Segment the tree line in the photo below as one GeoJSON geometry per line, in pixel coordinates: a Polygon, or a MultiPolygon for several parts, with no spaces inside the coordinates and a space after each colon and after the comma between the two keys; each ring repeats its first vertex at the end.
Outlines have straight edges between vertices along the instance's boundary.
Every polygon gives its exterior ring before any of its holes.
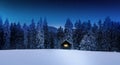
{"type": "Polygon", "coordinates": [[[66,20],[65,26],[63,29],[61,26],[58,28],[56,28],[53,30],[48,26],[47,21],[45,18],[43,21],[41,17],[37,24],[35,23],[34,19],[31,20],[31,24],[29,25],[28,26],[25,22],[24,25],[21,25],[19,21],[18,23],[14,22],[10,23],[8,19],[5,20],[3,24],[3,22],[1,18],[0,19],[0,48],[1,50],[6,49],[57,49],[58,47],[58,41],[62,39],[68,34],[65,33],[68,33],[68,29],[72,29],[72,32],[67,35],[70,35],[70,38],[72,38],[73,43],[72,43],[74,47],[73,48],[73,49],[82,50],[100,51],[120,51],[120,22],[113,21],[109,18],[111,17],[106,17],[104,21],[99,20],[98,22],[93,23],[89,20],[85,22],[80,22],[82,21],[78,20],[73,24],[71,20],[69,19],[66,20]],[[87,35],[89,36],[86,36],[87,35]]]}

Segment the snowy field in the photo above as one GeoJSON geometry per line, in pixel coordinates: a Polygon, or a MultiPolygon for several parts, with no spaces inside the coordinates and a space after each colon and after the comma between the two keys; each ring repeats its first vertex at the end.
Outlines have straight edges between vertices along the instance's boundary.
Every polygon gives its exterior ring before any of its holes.
{"type": "Polygon", "coordinates": [[[69,50],[46,50],[42,49],[44,50],[0,50],[0,65],[120,65],[120,53],[114,52],[95,52],[85,51],[69,50]]]}

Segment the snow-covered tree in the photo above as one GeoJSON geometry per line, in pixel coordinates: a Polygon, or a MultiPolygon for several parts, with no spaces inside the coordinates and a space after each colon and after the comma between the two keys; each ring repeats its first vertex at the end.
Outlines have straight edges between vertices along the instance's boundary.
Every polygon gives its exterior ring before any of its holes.
{"type": "Polygon", "coordinates": [[[65,35],[64,36],[64,31],[62,27],[60,26],[57,30],[57,39],[55,40],[57,40],[55,44],[56,49],[57,48],[60,48],[60,44],[62,40],[63,40],[65,35]]]}
{"type": "Polygon", "coordinates": [[[41,18],[39,22],[38,20],[37,27],[37,33],[36,40],[37,46],[35,47],[42,49],[44,48],[44,36],[43,23],[41,18]]]}
{"type": "Polygon", "coordinates": [[[97,23],[94,23],[92,28],[92,32],[95,33],[97,32],[98,28],[99,27],[95,24],[97,23]]]}
{"type": "Polygon", "coordinates": [[[16,39],[15,44],[16,42],[16,48],[19,49],[23,49],[24,47],[24,33],[20,23],[18,21],[16,28],[16,39]]]}
{"type": "MultiPolygon", "coordinates": [[[[104,23],[103,21],[103,26],[104,30],[103,31],[104,34],[103,37],[104,35],[103,39],[104,37],[103,42],[105,44],[102,44],[103,50],[108,51],[112,51],[113,47],[115,44],[115,42],[113,45],[114,39],[113,34],[114,36],[113,30],[114,26],[113,28],[113,23],[111,19],[109,18],[111,17],[106,17],[104,23]]],[[[117,28],[116,27],[116,29],[117,29],[117,28]]]]}
{"type": "Polygon", "coordinates": [[[4,49],[10,49],[10,28],[8,19],[7,18],[4,24],[4,49]]]}
{"type": "Polygon", "coordinates": [[[58,40],[62,39],[63,41],[64,36],[64,32],[62,27],[60,26],[57,31],[57,38],[58,40]]]}
{"type": "Polygon", "coordinates": [[[37,34],[36,30],[36,26],[34,20],[32,19],[31,23],[28,30],[28,45],[30,49],[35,49],[36,47],[36,32],[37,34]]]}
{"type": "Polygon", "coordinates": [[[49,37],[48,26],[46,18],[45,17],[43,24],[44,36],[44,46],[46,49],[50,48],[49,39],[49,37]]]}
{"type": "Polygon", "coordinates": [[[17,39],[16,35],[17,33],[17,29],[16,25],[17,27],[16,23],[11,23],[10,30],[11,31],[10,34],[10,48],[12,49],[16,49],[16,45],[17,41],[16,39],[17,39]]]}
{"type": "Polygon", "coordinates": [[[87,25],[87,31],[90,31],[92,26],[91,23],[91,22],[92,21],[88,20],[87,25]]]}
{"type": "Polygon", "coordinates": [[[73,36],[73,25],[70,19],[69,18],[66,20],[64,32],[65,36],[65,40],[69,41],[72,45],[72,49],[73,47],[73,38],[72,40],[73,36]]]}
{"type": "MultiPolygon", "coordinates": [[[[105,40],[104,39],[104,38],[103,25],[101,20],[99,20],[98,23],[98,30],[96,30],[95,34],[96,32],[96,38],[98,49],[99,50],[104,50],[106,49],[102,47],[104,46],[102,45],[107,44],[105,40]]],[[[107,47],[106,46],[106,48],[107,48],[107,47]]]]}
{"type": "Polygon", "coordinates": [[[28,37],[27,39],[28,33],[28,26],[24,23],[23,27],[24,35],[24,48],[27,49],[28,47],[28,37]]]}
{"type": "Polygon", "coordinates": [[[64,29],[65,34],[65,38],[69,39],[67,40],[72,40],[72,38],[73,26],[72,21],[71,23],[70,19],[67,19],[66,23],[65,24],[65,31],[64,29]]]}
{"type": "Polygon", "coordinates": [[[73,38],[74,48],[77,49],[79,48],[79,44],[83,36],[82,27],[80,19],[79,21],[76,21],[74,27],[75,25],[75,29],[73,33],[73,38]]]}
{"type": "Polygon", "coordinates": [[[96,39],[92,32],[89,32],[89,33],[85,35],[81,41],[79,46],[80,48],[80,50],[84,50],[95,51],[97,50],[97,46],[96,39]]]}

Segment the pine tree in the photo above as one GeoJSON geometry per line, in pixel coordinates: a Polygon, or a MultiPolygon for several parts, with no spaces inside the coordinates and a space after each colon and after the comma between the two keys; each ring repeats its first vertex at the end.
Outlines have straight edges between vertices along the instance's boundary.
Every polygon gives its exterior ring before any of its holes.
{"type": "Polygon", "coordinates": [[[17,29],[16,27],[17,31],[16,36],[17,37],[16,40],[17,41],[16,44],[16,48],[19,49],[17,48],[22,49],[24,48],[24,32],[22,28],[20,23],[18,21],[17,27],[16,25],[17,29]]]}
{"type": "Polygon", "coordinates": [[[81,42],[79,48],[80,46],[80,50],[84,50],[95,51],[97,50],[97,46],[96,39],[93,33],[91,32],[90,32],[84,36],[81,42]]]}
{"type": "Polygon", "coordinates": [[[89,29],[88,25],[90,25],[86,22],[83,22],[81,26],[82,26],[83,35],[87,34],[89,30],[87,29],[89,29]]]}
{"type": "Polygon", "coordinates": [[[66,20],[64,32],[65,36],[65,40],[70,42],[72,46],[73,49],[73,38],[72,40],[73,36],[73,25],[70,19],[69,18],[66,20]]]}
{"type": "Polygon", "coordinates": [[[112,37],[111,39],[112,32],[111,34],[111,29],[112,25],[111,27],[111,21],[110,17],[106,17],[104,22],[103,25],[104,31],[103,29],[104,36],[103,34],[104,38],[103,36],[104,39],[102,47],[104,49],[102,50],[109,51],[111,50],[111,45],[112,41],[111,43],[112,37]]]}
{"type": "Polygon", "coordinates": [[[27,49],[28,47],[28,37],[27,39],[28,33],[28,27],[25,23],[23,26],[24,36],[24,48],[27,49]]]}
{"type": "Polygon", "coordinates": [[[7,18],[4,24],[4,49],[10,49],[10,28],[8,19],[7,18]]]}
{"type": "Polygon", "coordinates": [[[88,20],[87,25],[87,31],[90,31],[92,26],[91,27],[91,22],[92,21],[88,20]]]}
{"type": "Polygon", "coordinates": [[[44,47],[44,37],[43,24],[42,20],[41,18],[37,25],[37,37],[36,38],[37,48],[43,49],[44,47]]]}
{"type": "Polygon", "coordinates": [[[96,33],[96,37],[98,48],[98,50],[102,50],[102,46],[103,36],[102,28],[102,24],[101,20],[99,20],[98,25],[98,30],[94,33],[96,33]]]}
{"type": "Polygon", "coordinates": [[[16,41],[17,37],[16,34],[17,36],[17,27],[16,23],[11,23],[10,30],[11,31],[10,34],[10,45],[11,49],[16,49],[17,44],[16,46],[17,43],[17,39],[16,41]]]}
{"type": "Polygon", "coordinates": [[[60,26],[57,31],[57,39],[59,40],[63,40],[64,36],[64,32],[62,27],[60,26]]]}
{"type": "Polygon", "coordinates": [[[97,27],[96,23],[94,23],[92,28],[92,32],[96,34],[98,29],[98,25],[97,27]]]}
{"type": "Polygon", "coordinates": [[[55,40],[57,40],[55,44],[55,48],[60,48],[61,45],[60,45],[62,41],[63,41],[65,36],[63,28],[60,26],[57,30],[57,39],[55,40]]]}
{"type": "Polygon", "coordinates": [[[65,24],[65,31],[64,29],[65,34],[65,38],[67,38],[67,40],[72,40],[72,30],[73,32],[72,28],[73,30],[73,25],[71,21],[69,20],[71,19],[67,19],[66,23],[65,24]]]}
{"type": "Polygon", "coordinates": [[[73,33],[73,39],[74,47],[75,49],[79,49],[79,44],[82,38],[83,38],[83,35],[81,22],[80,20],[78,21],[76,21],[75,24],[75,29],[73,33]]]}
{"type": "Polygon", "coordinates": [[[34,20],[32,19],[31,23],[28,30],[28,47],[31,49],[35,49],[36,47],[36,35],[37,31],[36,33],[36,28],[34,20]]]}
{"type": "Polygon", "coordinates": [[[47,50],[48,49],[50,48],[49,39],[49,35],[47,22],[47,21],[45,17],[43,25],[44,35],[44,46],[47,50]]]}

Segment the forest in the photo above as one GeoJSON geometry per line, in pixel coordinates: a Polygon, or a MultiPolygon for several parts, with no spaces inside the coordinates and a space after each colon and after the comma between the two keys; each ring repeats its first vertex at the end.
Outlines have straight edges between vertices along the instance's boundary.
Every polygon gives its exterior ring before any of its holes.
{"type": "Polygon", "coordinates": [[[10,22],[7,18],[4,22],[1,17],[0,20],[0,49],[2,50],[19,49],[61,49],[59,48],[59,44],[58,42],[62,39],[66,39],[64,38],[69,37],[71,39],[73,47],[72,49],[79,50],[96,51],[115,51],[119,52],[120,50],[120,22],[118,21],[114,21],[109,17],[107,17],[103,20],[105,21],[99,20],[94,23],[93,23],[89,20],[84,22],[80,20],[78,20],[73,24],[71,20],[69,18],[67,19],[66,20],[64,27],[60,26],[59,28],[55,28],[54,26],[50,26],[47,24],[47,20],[46,18],[44,19],[40,18],[40,19],[37,23],[32,19],[30,24],[28,24],[24,23],[23,25],[19,22],[10,22]]]}

